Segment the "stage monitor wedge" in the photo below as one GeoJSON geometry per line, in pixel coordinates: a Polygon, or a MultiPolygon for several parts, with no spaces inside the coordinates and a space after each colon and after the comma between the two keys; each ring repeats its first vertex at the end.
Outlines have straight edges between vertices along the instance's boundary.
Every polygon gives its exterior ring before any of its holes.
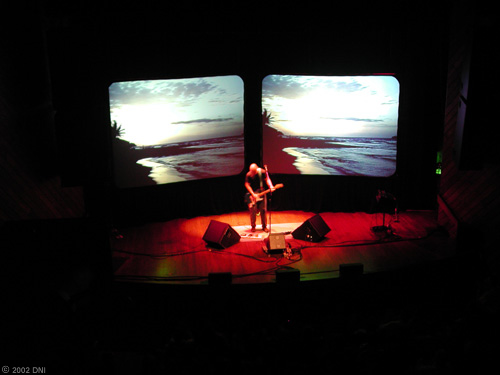
{"type": "Polygon", "coordinates": [[[318,242],[322,240],[325,236],[331,229],[329,227],[320,215],[316,213],[316,215],[307,220],[292,232],[293,238],[311,242],[318,242]]]}
{"type": "Polygon", "coordinates": [[[241,237],[229,224],[213,220],[212,219],[202,239],[211,247],[218,249],[225,249],[239,242],[241,237]]]}

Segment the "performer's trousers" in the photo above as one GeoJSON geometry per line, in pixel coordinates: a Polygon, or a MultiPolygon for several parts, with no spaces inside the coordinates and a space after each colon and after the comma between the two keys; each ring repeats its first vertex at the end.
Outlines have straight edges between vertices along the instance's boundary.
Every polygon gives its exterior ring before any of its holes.
{"type": "Polygon", "coordinates": [[[260,214],[262,228],[265,229],[267,225],[266,208],[266,204],[265,200],[263,200],[258,202],[249,209],[250,211],[250,219],[252,228],[256,228],[256,218],[258,211],[260,214]]]}

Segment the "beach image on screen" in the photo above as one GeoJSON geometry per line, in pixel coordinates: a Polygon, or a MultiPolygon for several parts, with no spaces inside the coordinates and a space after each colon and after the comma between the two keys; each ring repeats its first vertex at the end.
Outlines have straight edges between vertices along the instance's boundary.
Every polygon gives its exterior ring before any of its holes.
{"type": "Polygon", "coordinates": [[[178,79],[126,81],[112,83],[109,87],[109,97],[112,138],[114,179],[117,187],[135,187],[235,175],[239,174],[244,167],[244,120],[243,108],[244,87],[242,79],[238,76],[218,76],[178,79]]]}
{"type": "Polygon", "coordinates": [[[388,177],[396,172],[397,140],[400,84],[398,80],[392,75],[339,76],[268,75],[262,81],[263,135],[263,161],[272,173],[315,175],[361,176],[388,177]]]}

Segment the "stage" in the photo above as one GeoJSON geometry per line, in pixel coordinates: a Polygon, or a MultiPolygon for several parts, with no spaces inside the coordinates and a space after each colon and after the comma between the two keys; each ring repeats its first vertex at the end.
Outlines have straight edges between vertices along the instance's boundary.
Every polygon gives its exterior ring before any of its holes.
{"type": "Polygon", "coordinates": [[[266,240],[269,234],[261,230],[259,216],[257,220],[257,231],[250,231],[248,212],[244,212],[149,223],[138,226],[117,229],[112,232],[111,245],[113,256],[113,271],[115,281],[198,285],[209,284],[209,276],[230,275],[232,284],[257,284],[276,283],[276,271],[300,273],[300,282],[339,278],[341,265],[362,264],[362,274],[380,273],[435,262],[454,255],[454,241],[437,224],[436,211],[403,211],[397,216],[379,213],[371,214],[363,212],[328,212],[319,214],[330,230],[318,243],[295,238],[290,234],[306,221],[313,217],[316,213],[297,211],[271,212],[271,234],[282,233],[286,244],[284,251],[269,253],[266,240]],[[240,237],[238,242],[222,249],[216,248],[203,239],[212,220],[228,224],[240,237]],[[381,231],[373,229],[384,225],[390,229],[381,231]]]}

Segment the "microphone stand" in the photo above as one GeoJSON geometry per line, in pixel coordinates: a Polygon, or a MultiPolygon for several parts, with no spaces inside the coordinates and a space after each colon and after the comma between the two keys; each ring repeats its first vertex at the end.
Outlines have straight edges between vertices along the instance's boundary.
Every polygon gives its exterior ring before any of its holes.
{"type": "MultiPolygon", "coordinates": [[[[269,216],[268,214],[269,222],[269,234],[273,233],[272,232],[272,228],[271,226],[272,224],[271,211],[269,209],[269,216]]],[[[269,177],[267,165],[264,165],[266,174],[266,179],[269,180],[269,177]]],[[[266,215],[268,212],[268,200],[266,196],[265,205],[266,215]]],[[[272,192],[273,191],[269,192],[270,196],[270,200],[272,196],[272,192]]]]}

